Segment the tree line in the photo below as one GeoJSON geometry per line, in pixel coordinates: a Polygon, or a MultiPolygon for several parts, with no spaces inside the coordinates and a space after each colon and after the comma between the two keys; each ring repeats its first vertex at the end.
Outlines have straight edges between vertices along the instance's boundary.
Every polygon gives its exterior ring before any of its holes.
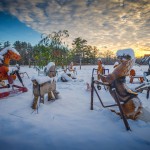
{"type": "MultiPolygon", "coordinates": [[[[33,46],[29,43],[20,41],[15,41],[12,45],[20,54],[22,58],[19,62],[13,61],[12,59],[11,64],[13,65],[17,63],[21,65],[30,65],[28,66],[35,65],[41,67],[45,66],[46,65],[51,61],[55,62],[56,66],[60,66],[63,68],[73,61],[75,63],[74,64],[78,65],[82,63],[82,65],[92,65],[96,64],[97,60],[97,58],[101,58],[102,59],[104,64],[109,65],[113,65],[116,60],[116,58],[113,52],[109,50],[102,51],[95,46],[92,46],[88,44],[87,40],[84,39],[80,37],[75,38],[72,42],[72,48],[69,48],[65,41],[69,36],[69,34],[67,30],[62,30],[64,31],[53,32],[50,34],[46,35],[42,34],[41,40],[37,45],[33,46]]],[[[0,43],[0,49],[2,49],[11,45],[9,41],[7,41],[3,43],[0,43]]]]}

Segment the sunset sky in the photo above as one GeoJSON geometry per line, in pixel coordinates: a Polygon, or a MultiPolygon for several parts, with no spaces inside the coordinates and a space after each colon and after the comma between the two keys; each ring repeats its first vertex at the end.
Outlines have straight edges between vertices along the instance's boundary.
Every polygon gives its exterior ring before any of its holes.
{"type": "Polygon", "coordinates": [[[40,35],[44,33],[48,34],[54,31],[64,30],[68,30],[70,36],[67,40],[67,44],[70,46],[74,38],[81,37],[87,40],[89,45],[96,46],[102,51],[106,50],[110,50],[115,51],[119,49],[126,48],[132,48],[136,51],[136,56],[141,56],[145,54],[150,54],[150,0],[0,0],[0,42],[9,41],[13,42],[17,40],[30,42],[34,45],[41,39],[40,35]]]}

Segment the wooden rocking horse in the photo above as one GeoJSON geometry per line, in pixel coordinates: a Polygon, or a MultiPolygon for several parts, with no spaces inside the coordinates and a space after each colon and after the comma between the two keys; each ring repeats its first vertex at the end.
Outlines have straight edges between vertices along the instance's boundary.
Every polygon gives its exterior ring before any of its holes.
{"type": "Polygon", "coordinates": [[[38,111],[38,99],[39,101],[39,102],[44,104],[44,95],[47,94],[48,94],[48,101],[49,101],[53,100],[58,99],[58,95],[59,93],[56,89],[56,82],[55,78],[56,74],[55,67],[55,63],[51,62],[46,66],[46,67],[44,71],[45,71],[46,76],[31,77],[33,78],[31,79],[33,83],[33,93],[34,97],[33,102],[31,107],[35,110],[36,108],[38,111]]]}
{"type": "MultiPolygon", "coordinates": [[[[120,62],[116,68],[115,67],[114,71],[106,76],[100,74],[101,82],[94,80],[93,73],[92,74],[92,79],[91,88],[92,86],[91,93],[91,110],[93,110],[93,100],[94,92],[95,92],[99,99],[101,104],[105,108],[111,107],[111,111],[115,112],[116,114],[120,115],[123,120],[124,123],[127,130],[131,130],[129,125],[127,119],[132,119],[134,120],[138,118],[141,112],[142,106],[142,105],[139,98],[138,99],[138,94],[134,92],[130,89],[127,87],[125,78],[129,73],[133,65],[135,60],[134,57],[134,51],[131,49],[125,49],[121,50],[118,50],[117,53],[117,57],[120,62]],[[101,98],[94,85],[96,84],[108,86],[109,91],[111,95],[115,101],[116,102],[111,105],[104,105],[104,104],[101,98]],[[113,109],[116,105],[118,107],[117,110],[113,109]]],[[[95,70],[94,68],[93,72],[95,70]]]]}
{"type": "Polygon", "coordinates": [[[21,59],[21,57],[19,53],[13,48],[9,47],[7,47],[3,49],[0,53],[0,82],[2,83],[0,89],[8,88],[12,88],[12,90],[5,92],[0,92],[0,98],[6,97],[12,94],[15,94],[19,92],[27,92],[27,88],[25,87],[24,86],[23,82],[18,71],[19,70],[14,70],[13,73],[10,73],[9,70],[9,66],[10,60],[15,60],[17,61],[21,59]],[[15,85],[13,84],[13,80],[17,79],[16,78],[17,76],[20,82],[21,82],[22,86],[15,85]],[[3,84],[5,83],[4,80],[8,80],[8,84],[7,85],[3,84]]]}

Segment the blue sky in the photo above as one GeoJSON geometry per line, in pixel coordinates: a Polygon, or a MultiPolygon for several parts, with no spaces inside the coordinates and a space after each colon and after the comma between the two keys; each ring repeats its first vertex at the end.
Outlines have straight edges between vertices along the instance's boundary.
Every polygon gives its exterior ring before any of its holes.
{"type": "Polygon", "coordinates": [[[12,44],[16,41],[18,40],[20,41],[24,41],[29,42],[33,45],[37,44],[41,37],[41,34],[38,32],[29,27],[24,23],[20,22],[15,16],[12,16],[12,15],[5,12],[0,12],[0,42],[10,41],[11,45],[12,44]]]}

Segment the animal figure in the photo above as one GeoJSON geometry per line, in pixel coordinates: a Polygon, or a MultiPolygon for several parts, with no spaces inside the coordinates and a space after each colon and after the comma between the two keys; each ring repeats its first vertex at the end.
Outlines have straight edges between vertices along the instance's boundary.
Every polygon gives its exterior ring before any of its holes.
{"type": "Polygon", "coordinates": [[[100,80],[100,74],[103,74],[103,70],[104,68],[103,67],[102,60],[99,58],[97,62],[98,67],[97,70],[97,79],[100,80]]]}
{"type": "Polygon", "coordinates": [[[47,94],[48,94],[48,101],[52,100],[53,99],[57,99],[58,97],[59,92],[56,91],[56,82],[54,77],[56,76],[55,68],[55,64],[52,62],[50,62],[46,67],[45,72],[47,76],[42,76],[44,77],[39,76],[35,78],[32,78],[33,86],[33,91],[34,97],[33,101],[32,106],[33,109],[37,109],[37,103],[39,98],[40,98],[40,102],[43,103],[44,103],[44,95],[47,94]]]}
{"type": "Polygon", "coordinates": [[[24,85],[19,73],[18,70],[13,71],[12,75],[9,71],[9,64],[11,59],[17,61],[21,59],[21,57],[19,53],[13,48],[9,47],[7,47],[3,49],[0,53],[0,82],[1,86],[0,89],[7,88],[13,87],[12,88],[12,89],[6,92],[0,92],[0,98],[6,97],[10,95],[16,94],[22,92],[26,92],[28,91],[26,87],[24,87],[24,85]],[[16,78],[17,76],[20,82],[21,82],[22,86],[17,85],[13,84],[13,80],[17,79],[16,78]],[[8,80],[8,84],[6,86],[4,80],[8,80]]]}
{"type": "Polygon", "coordinates": [[[135,61],[134,57],[134,51],[131,49],[124,49],[117,52],[120,53],[120,51],[122,55],[119,55],[118,53],[118,58],[120,61],[119,65],[116,67],[112,73],[106,76],[100,75],[101,80],[110,84],[109,92],[110,90],[110,93],[114,99],[116,98],[114,94],[113,90],[111,87],[112,86],[114,86],[116,89],[117,95],[121,103],[122,102],[123,102],[122,107],[124,114],[125,112],[126,117],[134,120],[138,118],[138,117],[141,113],[142,107],[142,105],[139,98],[137,96],[138,94],[130,90],[127,86],[125,82],[125,77],[129,75],[131,68],[132,68],[135,61]],[[128,52],[133,55],[133,57],[132,57],[125,52],[128,52]]]}
{"type": "Polygon", "coordinates": [[[16,79],[16,75],[9,75],[9,66],[10,60],[15,60],[17,61],[21,59],[21,57],[19,53],[14,49],[9,47],[8,47],[4,49],[0,52],[1,57],[0,58],[1,62],[0,60],[0,80],[10,80],[11,77],[14,81],[16,79]]]}
{"type": "Polygon", "coordinates": [[[44,95],[47,94],[48,94],[48,101],[52,100],[53,99],[57,99],[58,97],[57,98],[58,92],[56,90],[56,81],[54,79],[50,78],[47,76],[44,78],[43,76],[42,81],[43,79],[47,82],[41,83],[40,83],[38,79],[32,79],[33,85],[33,90],[34,98],[32,106],[33,109],[36,109],[37,107],[37,103],[39,98],[40,98],[40,102],[43,103],[44,103],[44,95]],[[47,77],[47,81],[45,80],[47,77]]]}
{"type": "Polygon", "coordinates": [[[76,67],[74,67],[74,63],[72,61],[66,70],[63,71],[67,72],[67,73],[70,77],[74,74],[73,78],[77,78],[74,76],[77,75],[76,67]]]}
{"type": "MultiPolygon", "coordinates": [[[[141,113],[142,108],[142,104],[139,98],[138,99],[138,95],[137,93],[132,91],[126,84],[125,77],[121,77],[117,79],[113,82],[113,86],[115,87],[117,93],[117,97],[122,104],[121,104],[123,111],[125,115],[128,119],[132,119],[134,120],[138,118],[141,113]]],[[[111,88],[110,87],[109,91],[111,95],[114,99],[116,101],[117,101],[116,98],[115,93],[112,91],[115,89],[111,88]]],[[[118,114],[120,114],[117,111],[115,112],[118,114]]]]}
{"type": "Polygon", "coordinates": [[[128,59],[124,60],[126,59],[120,59],[120,64],[115,68],[113,72],[105,77],[101,76],[101,80],[104,82],[107,82],[111,84],[114,80],[120,77],[128,76],[131,69],[133,65],[135,60],[133,59],[126,60],[128,59]]]}

